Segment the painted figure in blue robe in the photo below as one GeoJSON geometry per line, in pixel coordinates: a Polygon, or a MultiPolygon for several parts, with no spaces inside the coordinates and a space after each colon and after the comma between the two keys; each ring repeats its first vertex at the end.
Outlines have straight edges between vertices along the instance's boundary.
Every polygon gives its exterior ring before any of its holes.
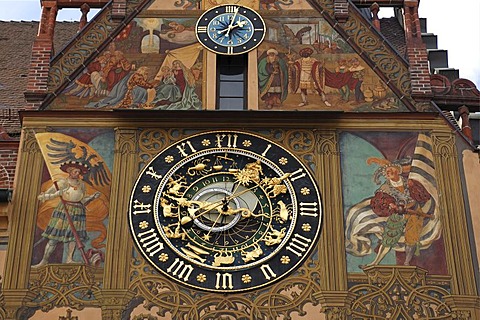
{"type": "Polygon", "coordinates": [[[265,107],[269,109],[276,107],[280,107],[287,97],[288,93],[288,68],[284,60],[280,58],[277,49],[272,48],[267,51],[267,56],[260,60],[258,67],[260,98],[265,103],[265,107]]]}

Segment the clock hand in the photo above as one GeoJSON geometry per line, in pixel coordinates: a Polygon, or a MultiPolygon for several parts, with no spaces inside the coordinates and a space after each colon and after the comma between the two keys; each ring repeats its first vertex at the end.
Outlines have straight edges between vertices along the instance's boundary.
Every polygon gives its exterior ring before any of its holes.
{"type": "Polygon", "coordinates": [[[187,216],[182,217],[180,220],[181,225],[185,225],[196,219],[201,216],[202,216],[211,211],[219,207],[223,203],[224,199],[223,199],[213,202],[205,202],[206,204],[198,208],[189,210],[189,215],[187,216]],[[198,214],[195,213],[203,209],[207,209],[206,210],[198,214]]]}
{"type": "Polygon", "coordinates": [[[218,215],[216,219],[212,225],[210,229],[206,235],[207,239],[213,229],[217,223],[219,219],[222,215],[218,215]]]}
{"type": "Polygon", "coordinates": [[[247,21],[245,20],[241,21],[239,20],[234,27],[239,27],[241,28],[247,24],[247,21]]]}
{"type": "MultiPolygon", "coordinates": [[[[229,26],[225,29],[218,31],[217,30],[217,34],[221,34],[239,27],[240,28],[244,27],[247,22],[246,20],[240,21],[239,19],[235,25],[231,26],[229,26]]],[[[228,35],[228,34],[229,33],[225,34],[228,35]]]]}
{"type": "MultiPolygon", "coordinates": [[[[183,225],[187,224],[193,220],[194,220],[219,207],[222,205],[225,207],[225,203],[226,203],[228,208],[228,202],[237,197],[245,193],[250,191],[259,186],[255,185],[253,187],[245,189],[237,193],[235,193],[218,201],[212,202],[200,207],[200,208],[196,209],[194,213],[187,216],[181,218],[181,224],[183,225]],[[209,208],[204,211],[197,214],[193,214],[204,208],[209,208]]],[[[236,186],[235,190],[237,190],[238,186],[236,186]]]]}
{"type": "Polygon", "coordinates": [[[233,27],[236,16],[239,10],[239,7],[235,7],[237,8],[235,9],[234,14],[230,23],[228,27],[226,32],[226,36],[229,36],[229,33],[233,27]]]}

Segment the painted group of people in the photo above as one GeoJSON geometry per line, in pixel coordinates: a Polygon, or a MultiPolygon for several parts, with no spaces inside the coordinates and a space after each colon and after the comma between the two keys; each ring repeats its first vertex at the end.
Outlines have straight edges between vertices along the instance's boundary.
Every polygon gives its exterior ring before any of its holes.
{"type": "Polygon", "coordinates": [[[108,49],[87,66],[84,72],[73,82],[65,89],[64,94],[72,96],[76,96],[80,98],[88,98],[105,96],[109,94],[115,85],[128,75],[134,66],[125,57],[123,52],[115,49],[115,45],[111,44],[108,49]]]}
{"type": "Polygon", "coordinates": [[[201,108],[201,102],[195,91],[195,86],[196,80],[192,70],[188,68],[179,60],[174,60],[170,66],[166,65],[162,66],[156,77],[152,80],[149,79],[149,67],[143,66],[132,72],[117,83],[105,98],[99,101],[89,103],[86,107],[101,108],[127,108],[150,109],[197,109],[201,108]]]}
{"type": "Polygon", "coordinates": [[[310,103],[308,96],[309,92],[316,92],[327,107],[332,105],[327,99],[325,92],[325,86],[338,89],[345,101],[349,101],[350,91],[354,91],[355,102],[359,103],[364,100],[362,89],[362,85],[365,73],[365,68],[360,65],[360,61],[355,57],[350,60],[348,66],[345,62],[345,68],[336,70],[333,72],[326,69],[323,62],[312,56],[314,52],[313,48],[307,47],[299,51],[299,58],[294,60],[289,57],[288,63],[279,56],[279,52],[273,48],[269,49],[265,58],[261,59],[258,66],[259,88],[261,100],[264,102],[266,108],[280,107],[287,97],[289,92],[294,93],[300,92],[301,101],[297,104],[300,108],[306,106],[310,103]]]}

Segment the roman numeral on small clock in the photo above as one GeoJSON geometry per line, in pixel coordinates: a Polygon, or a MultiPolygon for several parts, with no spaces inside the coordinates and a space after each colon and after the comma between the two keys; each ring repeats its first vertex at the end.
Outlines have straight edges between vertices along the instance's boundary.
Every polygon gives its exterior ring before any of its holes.
{"type": "Polygon", "coordinates": [[[225,12],[228,13],[233,13],[239,9],[238,7],[232,6],[228,6],[225,8],[225,12]]]}
{"type": "Polygon", "coordinates": [[[207,26],[198,26],[197,28],[197,32],[200,33],[206,33],[207,31],[207,26]]]}

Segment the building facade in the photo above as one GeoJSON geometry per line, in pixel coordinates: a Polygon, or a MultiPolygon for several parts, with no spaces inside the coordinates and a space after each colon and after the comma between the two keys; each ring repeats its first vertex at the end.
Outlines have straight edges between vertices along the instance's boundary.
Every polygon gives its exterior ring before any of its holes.
{"type": "Polygon", "coordinates": [[[13,191],[12,200],[2,202],[5,244],[0,306],[1,319],[361,319],[480,319],[477,246],[480,203],[478,199],[480,163],[467,113],[480,110],[480,92],[467,79],[449,79],[446,70],[433,70],[416,1],[275,0],[159,0],[67,1],[42,1],[42,17],[33,43],[21,117],[21,137],[2,144],[2,153],[15,156],[15,169],[1,165],[14,180],[5,184],[6,195],[13,191]],[[81,7],[80,29],[61,50],[54,50],[57,10],[69,7],[81,7]],[[378,11],[381,6],[395,7],[395,17],[380,21],[378,11]],[[463,121],[459,127],[448,111],[458,111],[463,121]],[[102,9],[87,23],[87,13],[91,7],[102,9]]]}

